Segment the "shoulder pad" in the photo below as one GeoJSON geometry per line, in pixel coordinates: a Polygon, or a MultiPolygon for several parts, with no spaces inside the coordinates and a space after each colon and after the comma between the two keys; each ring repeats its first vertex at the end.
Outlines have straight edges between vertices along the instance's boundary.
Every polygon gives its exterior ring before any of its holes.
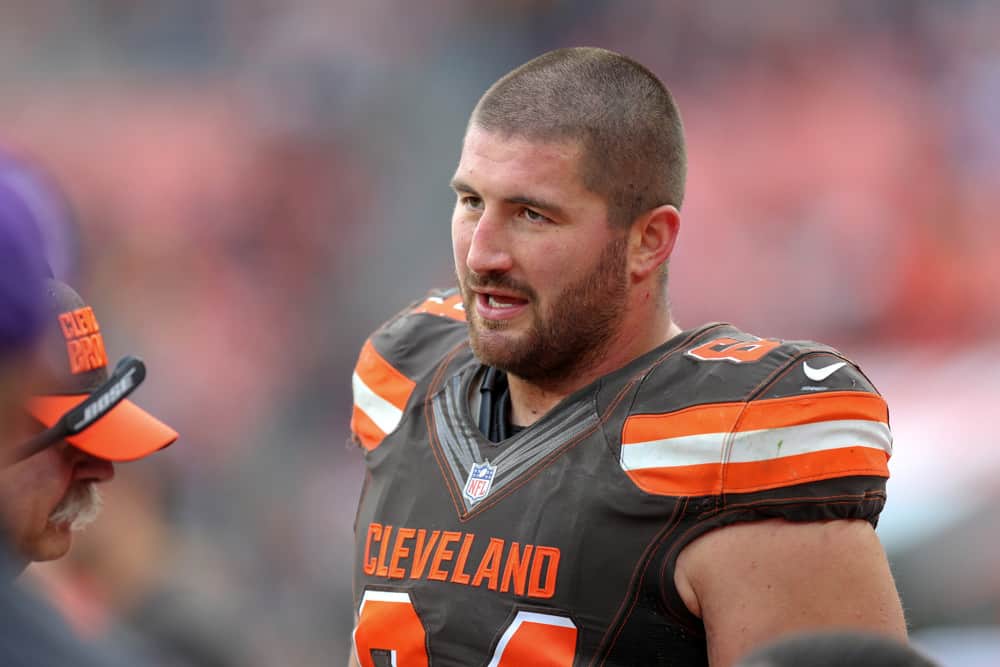
{"type": "Polygon", "coordinates": [[[621,464],[630,477],[642,490],[663,495],[720,495],[726,493],[749,493],[849,475],[889,476],[886,463],[892,448],[886,403],[858,368],[832,348],[812,342],[761,339],[728,327],[712,329],[649,372],[621,431],[621,464]]]}
{"type": "Polygon", "coordinates": [[[409,306],[376,330],[363,345],[352,378],[354,403],[350,428],[354,437],[365,449],[373,450],[398,426],[417,385],[432,373],[445,354],[468,336],[460,294],[454,289],[433,291],[424,299],[409,306]]]}
{"type": "Polygon", "coordinates": [[[684,347],[683,356],[689,362],[675,371],[685,375],[685,384],[697,387],[698,402],[744,400],[761,397],[776,397],[825,391],[850,390],[877,393],[876,389],[855,364],[832,347],[811,341],[786,341],[774,338],[761,338],[727,326],[715,328],[684,347]]]}

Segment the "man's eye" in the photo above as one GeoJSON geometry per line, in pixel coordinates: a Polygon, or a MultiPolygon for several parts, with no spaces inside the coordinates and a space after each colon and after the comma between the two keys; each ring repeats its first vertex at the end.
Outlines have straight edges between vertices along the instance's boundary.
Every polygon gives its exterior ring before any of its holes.
{"type": "Polygon", "coordinates": [[[548,222],[551,220],[549,218],[529,208],[523,209],[523,214],[525,218],[532,222],[548,222]]]}
{"type": "Polygon", "coordinates": [[[461,204],[467,209],[474,210],[478,210],[482,208],[482,202],[481,198],[473,196],[462,196],[460,199],[461,204]]]}

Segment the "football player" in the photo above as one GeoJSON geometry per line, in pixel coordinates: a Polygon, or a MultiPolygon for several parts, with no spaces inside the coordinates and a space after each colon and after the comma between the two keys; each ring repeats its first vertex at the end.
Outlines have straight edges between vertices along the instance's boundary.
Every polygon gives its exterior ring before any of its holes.
{"type": "Polygon", "coordinates": [[[759,337],[717,322],[683,330],[672,318],[667,295],[667,267],[680,227],[686,160],[681,121],[670,93],[648,69],[625,56],[592,47],[548,52],[507,74],[486,91],[471,115],[454,179],[453,247],[458,289],[435,292],[390,320],[363,345],[354,376],[353,435],[364,452],[367,473],[356,522],[354,657],[363,667],[433,665],[730,665],[749,649],[785,633],[828,627],[850,627],[904,639],[907,633],[899,599],[874,527],[883,506],[891,441],[885,402],[858,367],[828,345],[759,337]]]}

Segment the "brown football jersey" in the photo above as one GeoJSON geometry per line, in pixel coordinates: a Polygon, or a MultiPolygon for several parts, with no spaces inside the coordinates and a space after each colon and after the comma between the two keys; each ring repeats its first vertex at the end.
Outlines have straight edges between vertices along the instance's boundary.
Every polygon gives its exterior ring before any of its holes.
{"type": "Polygon", "coordinates": [[[707,531],[735,523],[775,518],[796,521],[863,518],[874,525],[883,506],[891,441],[886,404],[859,369],[832,348],[809,342],[762,339],[721,323],[691,329],[568,397],[536,423],[501,442],[493,444],[479,430],[470,402],[483,368],[471,351],[459,295],[454,290],[436,293],[381,327],[364,345],[354,375],[353,435],[364,451],[367,473],[356,521],[354,645],[361,665],[434,666],[707,665],[704,626],[685,606],[674,586],[674,566],[682,548],[707,531]]]}

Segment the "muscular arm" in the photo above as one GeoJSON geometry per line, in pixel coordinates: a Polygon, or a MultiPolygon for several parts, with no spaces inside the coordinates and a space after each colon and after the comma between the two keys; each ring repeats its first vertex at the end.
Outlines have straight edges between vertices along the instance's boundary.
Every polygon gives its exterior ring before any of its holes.
{"type": "Polygon", "coordinates": [[[901,604],[881,545],[870,524],[862,520],[801,523],[772,520],[725,527],[704,535],[685,548],[677,562],[674,581],[689,610],[704,620],[711,666],[727,667],[748,651],[766,641],[794,631],[830,627],[866,629],[905,640],[906,630],[901,604]]]}

